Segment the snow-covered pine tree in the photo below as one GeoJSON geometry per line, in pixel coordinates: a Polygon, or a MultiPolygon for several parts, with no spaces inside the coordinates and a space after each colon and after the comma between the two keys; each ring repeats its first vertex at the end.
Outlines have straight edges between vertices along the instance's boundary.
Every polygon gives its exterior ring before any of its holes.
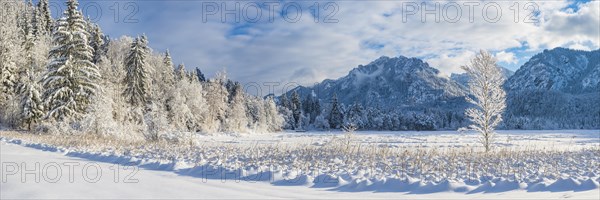
{"type": "Polygon", "coordinates": [[[308,124],[312,124],[314,123],[317,116],[321,114],[321,109],[319,100],[316,96],[316,94],[312,90],[311,94],[307,95],[302,104],[304,114],[308,117],[308,124]]]}
{"type": "Polygon", "coordinates": [[[23,125],[27,125],[28,130],[31,130],[31,125],[38,122],[38,120],[42,118],[44,114],[44,110],[39,91],[39,87],[32,72],[30,70],[26,70],[27,76],[21,79],[27,79],[23,82],[22,82],[19,88],[20,104],[20,120],[23,125]]]}
{"type": "Polygon", "coordinates": [[[287,129],[292,129],[295,127],[294,124],[294,120],[293,113],[291,110],[291,104],[285,92],[280,98],[278,104],[278,109],[280,114],[281,114],[284,119],[284,128],[287,129]]]}
{"type": "Polygon", "coordinates": [[[215,132],[221,130],[224,120],[229,101],[228,98],[229,95],[227,90],[224,86],[224,83],[227,79],[225,73],[218,73],[214,79],[210,79],[207,85],[206,98],[206,102],[208,106],[208,111],[206,115],[205,128],[206,132],[215,132]]]}
{"type": "Polygon", "coordinates": [[[198,82],[196,71],[194,70],[195,71],[191,71],[187,73],[186,72],[186,76],[189,82],[193,82],[198,83],[199,81],[198,82]]]}
{"type": "Polygon", "coordinates": [[[35,31],[33,24],[35,23],[33,18],[31,22],[26,24],[27,28],[25,30],[28,32],[24,33],[24,39],[22,45],[25,55],[26,63],[27,67],[30,67],[35,64],[34,56],[33,53],[33,49],[36,44],[36,38],[34,33],[35,31]]]}
{"type": "Polygon", "coordinates": [[[33,15],[33,12],[34,8],[32,3],[31,0],[29,0],[25,5],[24,10],[20,10],[19,13],[17,20],[17,24],[19,28],[20,36],[22,38],[24,38],[30,30],[32,28],[31,23],[33,15]]]}
{"type": "Polygon", "coordinates": [[[196,68],[196,75],[198,79],[199,82],[206,82],[207,80],[205,76],[197,66],[196,68]]]}
{"type": "Polygon", "coordinates": [[[491,150],[495,133],[494,132],[495,128],[502,120],[502,114],[506,106],[506,95],[502,86],[504,82],[504,77],[496,64],[496,61],[490,53],[482,50],[475,58],[471,60],[470,64],[460,67],[464,69],[471,79],[468,84],[472,97],[466,96],[467,101],[476,106],[466,110],[465,115],[469,117],[473,123],[469,128],[475,130],[481,134],[480,142],[483,144],[486,152],[491,150]]]}
{"type": "Polygon", "coordinates": [[[78,9],[78,2],[75,0],[67,0],[67,7],[62,18],[58,20],[53,36],[53,41],[54,47],[49,53],[51,60],[47,67],[47,71],[42,80],[45,91],[43,96],[44,102],[48,107],[48,111],[47,116],[55,119],[62,120],[72,117],[80,117],[85,113],[87,108],[98,88],[96,83],[100,75],[96,66],[92,61],[93,52],[92,48],[88,45],[88,34],[85,29],[86,25],[81,13],[78,9]]]}
{"type": "Polygon", "coordinates": [[[291,110],[293,114],[294,122],[293,127],[294,125],[294,129],[297,129],[301,127],[300,121],[302,114],[302,107],[300,97],[296,90],[292,93],[291,100],[291,110]]]}
{"type": "Polygon", "coordinates": [[[247,128],[259,132],[263,132],[268,130],[268,124],[264,106],[263,104],[263,100],[257,97],[249,95],[245,95],[245,106],[246,114],[247,128]]]}
{"type": "Polygon", "coordinates": [[[20,99],[19,113],[20,111],[19,119],[21,125],[26,125],[30,131],[32,123],[35,123],[43,116],[44,112],[42,102],[40,98],[39,87],[37,84],[36,68],[37,68],[34,54],[35,38],[33,32],[35,31],[32,27],[33,21],[26,30],[28,31],[25,36],[25,40],[23,43],[25,62],[19,73],[19,79],[17,92],[20,99]]]}
{"type": "Polygon", "coordinates": [[[289,109],[291,108],[289,100],[287,96],[288,95],[284,93],[279,100],[279,106],[283,107],[284,108],[289,109]]]}
{"type": "Polygon", "coordinates": [[[52,19],[50,10],[48,0],[39,0],[37,6],[37,10],[36,12],[38,16],[38,21],[42,29],[38,30],[42,33],[39,34],[47,34],[52,32],[53,26],[53,19],[52,19]]]}
{"type": "Polygon", "coordinates": [[[364,128],[363,115],[364,110],[362,106],[362,105],[357,102],[353,103],[347,111],[347,112],[345,116],[345,125],[352,125],[356,127],[357,129],[360,128],[364,128]]]}
{"type": "Polygon", "coordinates": [[[18,75],[17,77],[17,64],[18,54],[20,54],[22,50],[22,41],[18,31],[17,16],[20,15],[16,12],[17,8],[13,2],[7,2],[2,5],[7,6],[5,16],[3,23],[0,27],[0,92],[2,95],[0,102],[5,101],[7,97],[15,92],[18,75]]]}
{"type": "Polygon", "coordinates": [[[181,65],[180,63],[175,71],[175,76],[176,80],[179,80],[177,81],[184,79],[186,76],[185,64],[184,66],[183,62],[181,65]]]}
{"type": "Polygon", "coordinates": [[[175,82],[174,68],[171,56],[169,51],[168,48],[165,52],[165,54],[163,60],[163,67],[161,71],[161,75],[163,79],[164,82],[169,85],[173,85],[175,82]]]}
{"type": "Polygon", "coordinates": [[[342,111],[338,102],[337,94],[334,93],[332,98],[331,101],[331,110],[328,119],[330,128],[336,129],[341,128],[343,121],[344,117],[342,111]]]}
{"type": "Polygon", "coordinates": [[[232,87],[233,87],[230,97],[230,101],[228,109],[225,116],[225,127],[226,131],[231,132],[247,132],[247,126],[249,122],[247,115],[246,101],[243,93],[241,84],[235,82],[232,87]]]}
{"type": "Polygon", "coordinates": [[[42,34],[42,33],[45,34],[45,32],[39,29],[44,29],[41,27],[40,18],[39,20],[40,14],[39,16],[37,8],[32,5],[31,16],[31,23],[30,21],[31,27],[31,31],[32,35],[36,38],[42,34]]]}
{"type": "Polygon", "coordinates": [[[138,38],[140,38],[140,42],[142,46],[140,46],[144,49],[143,50],[146,54],[150,54],[151,53],[151,49],[148,46],[148,40],[146,35],[144,34],[143,34],[138,38]]]}
{"type": "MultiPolygon", "coordinates": [[[[173,64],[171,54],[170,56],[170,51],[167,49],[165,52],[165,54],[163,60],[163,64],[166,66],[171,68],[172,69],[173,69],[173,64]]],[[[172,71],[174,70],[170,70],[172,71]]]]}
{"type": "Polygon", "coordinates": [[[97,65],[101,60],[102,57],[106,55],[105,49],[103,48],[105,45],[104,35],[102,31],[98,25],[90,22],[88,22],[90,27],[90,33],[91,37],[89,43],[93,50],[93,58],[92,62],[97,65]]]}
{"type": "MultiPolygon", "coordinates": [[[[313,113],[311,113],[311,120],[313,124],[316,120],[316,118],[322,114],[322,110],[320,101],[317,97],[316,99],[316,95],[314,95],[313,96],[314,99],[312,107],[313,113]]],[[[314,94],[314,92],[312,93],[314,94]]]]}
{"type": "Polygon", "coordinates": [[[276,105],[274,100],[272,96],[269,96],[264,102],[264,110],[267,126],[268,126],[267,131],[273,132],[281,130],[284,124],[284,119],[279,113],[276,105]]]}
{"type": "Polygon", "coordinates": [[[311,95],[310,94],[306,96],[302,102],[302,112],[303,112],[306,117],[307,115],[308,121],[305,121],[309,124],[313,122],[310,118],[313,112],[313,101],[314,101],[311,95]]]}
{"type": "Polygon", "coordinates": [[[123,93],[124,96],[128,102],[130,104],[135,107],[141,107],[145,105],[147,101],[147,89],[148,85],[147,80],[146,57],[147,50],[144,43],[140,37],[137,37],[131,45],[129,53],[125,60],[126,69],[127,72],[124,81],[126,87],[123,93]]]}

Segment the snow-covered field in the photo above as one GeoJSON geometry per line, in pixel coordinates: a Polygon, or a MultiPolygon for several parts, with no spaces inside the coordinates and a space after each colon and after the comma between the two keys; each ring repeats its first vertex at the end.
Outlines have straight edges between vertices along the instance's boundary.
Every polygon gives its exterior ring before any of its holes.
{"type": "Polygon", "coordinates": [[[322,132],[239,135],[200,135],[178,143],[134,143],[126,144],[114,141],[105,141],[92,145],[48,137],[11,132],[1,132],[2,198],[284,198],[458,198],[571,198],[598,199],[600,192],[598,185],[600,178],[600,131],[596,130],[555,131],[500,131],[496,140],[496,149],[490,154],[483,153],[474,133],[461,134],[454,131],[420,132],[359,132],[349,137],[340,132],[322,132]],[[38,184],[33,174],[21,174],[26,170],[34,170],[36,162],[41,165],[32,173],[41,176],[38,184]],[[99,169],[103,172],[100,177],[96,176],[99,169]]]}

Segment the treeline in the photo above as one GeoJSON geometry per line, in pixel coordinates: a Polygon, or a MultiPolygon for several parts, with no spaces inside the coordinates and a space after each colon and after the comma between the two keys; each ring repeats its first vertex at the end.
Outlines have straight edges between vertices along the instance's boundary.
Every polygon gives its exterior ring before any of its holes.
{"type": "Polygon", "coordinates": [[[366,107],[359,103],[354,103],[347,106],[339,102],[336,94],[333,94],[326,102],[322,102],[314,93],[301,97],[297,91],[293,91],[289,98],[285,93],[279,98],[278,103],[280,110],[285,120],[284,128],[298,130],[314,129],[319,130],[341,129],[347,126],[352,126],[360,130],[389,130],[393,131],[406,130],[455,130],[466,125],[469,121],[464,116],[462,108],[451,110],[434,106],[418,108],[396,109],[392,108],[366,107]]]}
{"type": "Polygon", "coordinates": [[[0,89],[2,96],[0,100],[0,117],[2,125],[39,131],[65,134],[90,133],[156,140],[163,136],[167,137],[179,132],[268,132],[281,130],[283,120],[272,97],[264,99],[244,93],[240,84],[227,79],[225,73],[220,73],[208,80],[200,70],[187,71],[182,63],[175,68],[168,50],[164,53],[156,53],[148,46],[149,40],[144,36],[111,39],[103,33],[99,26],[85,19],[77,7],[77,0],[68,0],[66,9],[60,19],[51,19],[47,0],[40,0],[37,5],[16,1],[6,5],[7,17],[0,27],[0,89]]]}
{"type": "MultiPolygon", "coordinates": [[[[464,110],[468,105],[463,102],[458,101],[441,105],[425,105],[417,107],[401,108],[392,108],[368,107],[356,102],[348,106],[339,103],[335,94],[324,102],[313,93],[302,97],[295,90],[290,97],[284,94],[279,98],[278,105],[285,120],[284,129],[299,129],[303,130],[310,129],[322,130],[339,129],[351,124],[360,130],[386,130],[390,131],[407,130],[456,130],[469,124],[469,120],[464,117],[464,110]]],[[[499,125],[499,129],[531,129],[535,130],[552,129],[595,129],[600,128],[600,93],[570,94],[558,91],[536,90],[509,91],[507,98],[507,107],[503,114],[503,122],[499,125]]]]}
{"type": "Polygon", "coordinates": [[[504,119],[503,128],[508,129],[596,129],[600,128],[600,93],[596,92],[581,94],[570,94],[558,91],[536,90],[523,90],[517,91],[509,92],[507,100],[507,109],[504,115],[504,119]]]}

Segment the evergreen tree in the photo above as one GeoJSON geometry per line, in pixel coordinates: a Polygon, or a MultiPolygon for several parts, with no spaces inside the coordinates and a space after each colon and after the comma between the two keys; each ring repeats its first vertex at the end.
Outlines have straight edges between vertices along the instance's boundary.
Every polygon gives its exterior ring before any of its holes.
{"type": "Polygon", "coordinates": [[[310,116],[313,111],[313,99],[311,95],[307,95],[302,102],[302,110],[304,114],[310,116]]]}
{"type": "Polygon", "coordinates": [[[3,94],[1,98],[5,99],[9,95],[14,93],[16,87],[17,81],[17,55],[21,49],[22,45],[20,41],[19,33],[17,31],[17,25],[14,20],[8,19],[6,23],[3,23],[0,27],[0,93],[3,94]]]}
{"type": "Polygon", "coordinates": [[[300,97],[296,90],[292,93],[291,102],[291,106],[294,120],[294,124],[293,124],[295,129],[300,127],[300,125],[299,123],[301,118],[302,112],[302,107],[300,97]]]}
{"type": "Polygon", "coordinates": [[[280,131],[283,126],[284,120],[284,119],[279,113],[277,109],[277,107],[272,96],[269,96],[264,102],[266,123],[268,126],[267,131],[271,131],[272,132],[276,131],[280,131]]]}
{"type": "Polygon", "coordinates": [[[77,10],[78,4],[76,0],[69,0],[65,11],[62,18],[58,20],[56,29],[53,34],[53,42],[55,46],[49,53],[51,60],[47,67],[48,70],[43,77],[43,86],[46,89],[43,96],[44,102],[48,107],[49,111],[47,115],[56,119],[63,120],[69,117],[81,117],[85,112],[87,108],[98,88],[96,82],[100,75],[96,66],[92,61],[93,50],[88,44],[88,34],[85,29],[86,25],[80,11],[77,10]]]}
{"type": "Polygon", "coordinates": [[[90,46],[92,47],[93,51],[93,58],[92,62],[97,65],[101,60],[102,56],[105,56],[107,52],[106,53],[106,49],[104,49],[105,45],[104,35],[101,30],[99,26],[90,22],[90,32],[91,36],[90,41],[90,46]]]}
{"type": "Polygon", "coordinates": [[[231,93],[230,102],[226,115],[226,130],[232,132],[242,132],[246,131],[248,123],[247,112],[243,93],[241,84],[235,82],[231,93]]]}
{"type": "Polygon", "coordinates": [[[347,113],[345,116],[345,120],[347,125],[350,124],[357,126],[357,128],[364,128],[363,115],[364,110],[361,104],[360,104],[356,102],[355,103],[351,105],[349,109],[348,108],[347,113]]]}
{"type": "Polygon", "coordinates": [[[238,95],[239,92],[241,92],[241,90],[238,91],[236,88],[238,87],[236,86],[240,84],[238,83],[228,79],[225,84],[225,88],[227,89],[229,96],[228,95],[229,102],[230,104],[233,100],[233,97],[237,95],[238,95]]]}
{"type": "Polygon", "coordinates": [[[198,82],[198,80],[197,75],[195,69],[194,71],[188,72],[187,71],[186,76],[189,82],[198,82]]]}
{"type": "Polygon", "coordinates": [[[36,64],[34,54],[35,39],[33,33],[35,31],[29,23],[28,33],[26,34],[23,46],[26,62],[19,73],[20,75],[17,92],[20,99],[19,113],[20,112],[19,118],[22,125],[27,125],[28,129],[31,130],[31,124],[37,122],[43,115],[43,109],[35,74],[36,64]]]}
{"type": "MultiPolygon", "coordinates": [[[[316,121],[316,117],[321,115],[322,114],[322,110],[320,102],[321,101],[317,98],[315,98],[313,106],[313,108],[315,119],[316,121]]],[[[312,117],[311,118],[312,120],[312,117]]]]}
{"type": "Polygon", "coordinates": [[[196,75],[199,82],[206,82],[206,80],[205,76],[197,66],[196,69],[196,75]]]}
{"type": "Polygon", "coordinates": [[[41,16],[38,14],[38,10],[32,6],[31,21],[30,23],[31,27],[31,32],[33,36],[37,38],[38,37],[43,33],[47,33],[41,30],[42,29],[39,17],[41,16]]]}
{"type": "Polygon", "coordinates": [[[186,77],[186,73],[185,66],[182,62],[182,64],[179,64],[175,72],[175,76],[177,80],[181,80],[185,78],[186,77]]]}
{"type": "Polygon", "coordinates": [[[173,64],[171,56],[169,50],[167,49],[165,53],[165,55],[163,59],[163,68],[161,71],[162,76],[164,81],[168,84],[171,85],[175,83],[175,78],[173,64]]]}
{"type": "Polygon", "coordinates": [[[23,82],[19,89],[21,99],[20,104],[20,117],[22,124],[27,125],[29,131],[31,129],[31,125],[36,122],[43,117],[44,113],[43,107],[38,88],[37,83],[34,76],[31,71],[27,70],[27,81],[23,82]]]}
{"type": "Polygon", "coordinates": [[[284,108],[289,109],[291,108],[289,101],[289,100],[286,94],[285,93],[281,96],[280,100],[279,105],[280,103],[280,106],[284,108]]]}
{"type": "Polygon", "coordinates": [[[229,100],[228,99],[229,95],[227,89],[223,86],[227,76],[223,73],[218,73],[214,79],[209,80],[206,95],[206,100],[208,107],[208,111],[205,119],[206,119],[205,127],[206,131],[211,132],[219,131],[222,127],[221,126],[225,119],[225,114],[227,110],[229,100]]]}
{"type": "Polygon", "coordinates": [[[317,116],[321,114],[320,102],[319,101],[317,97],[316,99],[316,93],[315,95],[314,90],[311,94],[307,95],[305,99],[302,104],[303,110],[305,115],[307,115],[309,124],[313,124],[315,121],[317,116]]]}
{"type": "Polygon", "coordinates": [[[12,56],[9,55],[15,50],[8,49],[8,45],[6,46],[0,46],[0,91],[3,95],[8,95],[14,93],[17,80],[16,69],[16,62],[12,56]]]}
{"type": "Polygon", "coordinates": [[[337,94],[334,93],[331,102],[331,110],[328,119],[330,127],[336,129],[341,127],[343,122],[344,117],[337,99],[337,94]]]}
{"type": "Polygon", "coordinates": [[[129,54],[126,58],[125,62],[127,71],[126,76],[124,80],[126,88],[123,94],[128,102],[135,107],[139,107],[144,105],[147,101],[147,78],[146,53],[147,53],[145,44],[140,37],[137,37],[131,45],[129,54]]]}
{"type": "Polygon", "coordinates": [[[15,125],[18,121],[18,103],[17,97],[15,94],[18,78],[18,70],[17,66],[21,65],[20,60],[22,52],[22,37],[20,37],[19,28],[17,22],[17,17],[19,16],[20,4],[15,3],[7,3],[3,2],[2,5],[3,19],[0,26],[0,120],[3,125],[15,125]]]}
{"type": "Polygon", "coordinates": [[[20,12],[17,19],[17,24],[19,28],[20,36],[22,38],[23,38],[30,32],[32,28],[31,24],[33,13],[34,8],[32,3],[31,0],[25,5],[25,10],[20,12]]]}
{"type": "Polygon", "coordinates": [[[43,32],[39,34],[44,34],[52,32],[53,24],[53,20],[51,16],[48,0],[39,0],[38,4],[37,5],[37,11],[36,11],[38,18],[37,16],[38,24],[39,22],[41,29],[38,31],[43,32]]]}

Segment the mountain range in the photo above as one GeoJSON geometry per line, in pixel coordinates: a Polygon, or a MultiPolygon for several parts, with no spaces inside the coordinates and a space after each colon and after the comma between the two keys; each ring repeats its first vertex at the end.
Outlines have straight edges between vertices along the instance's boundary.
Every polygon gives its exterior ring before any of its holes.
{"type": "MultiPolygon", "coordinates": [[[[511,128],[543,129],[548,128],[600,128],[600,92],[600,50],[588,51],[574,50],[563,48],[556,48],[551,50],[546,50],[534,56],[515,72],[501,67],[503,73],[507,79],[503,86],[508,93],[504,127],[511,128]],[[552,104],[556,108],[546,108],[552,104]],[[573,111],[581,111],[580,113],[573,113],[573,111]]],[[[391,58],[383,56],[366,65],[360,65],[350,71],[347,75],[335,80],[328,79],[321,82],[312,87],[299,86],[285,94],[289,97],[294,90],[302,96],[314,95],[322,101],[327,102],[335,93],[342,104],[348,105],[357,103],[367,107],[374,107],[388,111],[393,110],[398,112],[409,111],[422,111],[429,108],[434,108],[454,113],[462,113],[465,108],[469,106],[464,97],[469,94],[467,84],[469,77],[465,74],[452,74],[450,78],[442,76],[439,71],[420,59],[401,56],[391,58]]],[[[439,127],[452,129],[457,127],[439,127]]]]}

